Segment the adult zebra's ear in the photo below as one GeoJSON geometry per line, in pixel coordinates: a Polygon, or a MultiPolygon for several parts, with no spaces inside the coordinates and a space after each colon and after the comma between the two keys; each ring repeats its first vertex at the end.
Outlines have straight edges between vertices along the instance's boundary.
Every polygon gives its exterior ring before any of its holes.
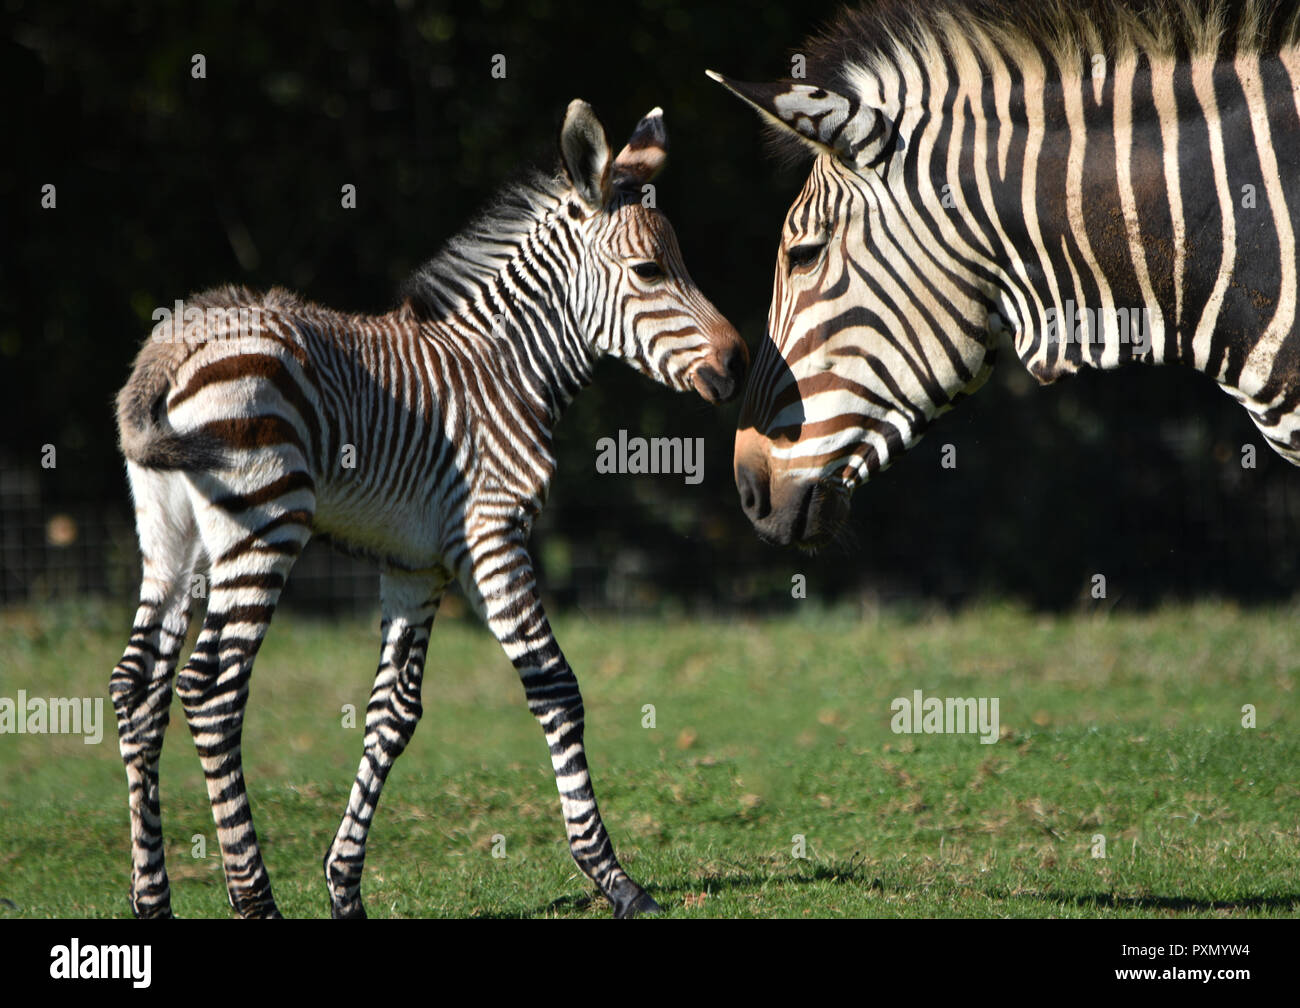
{"type": "Polygon", "coordinates": [[[871,167],[888,155],[893,146],[893,125],[883,113],[849,97],[812,85],[792,83],[749,83],[730,80],[711,70],[706,74],[757,110],[766,121],[792,133],[819,152],[829,153],[855,168],[871,167]]]}
{"type": "Polygon", "coordinates": [[[566,175],[584,201],[593,210],[603,209],[609,202],[612,193],[611,176],[611,151],[603,128],[589,104],[578,98],[569,104],[561,131],[560,142],[561,158],[566,175]]]}
{"type": "Polygon", "coordinates": [[[653,179],[662,169],[667,159],[667,136],[661,108],[655,107],[639,122],[627,144],[618,155],[613,164],[613,183],[615,188],[631,189],[639,195],[640,187],[653,179]]]}

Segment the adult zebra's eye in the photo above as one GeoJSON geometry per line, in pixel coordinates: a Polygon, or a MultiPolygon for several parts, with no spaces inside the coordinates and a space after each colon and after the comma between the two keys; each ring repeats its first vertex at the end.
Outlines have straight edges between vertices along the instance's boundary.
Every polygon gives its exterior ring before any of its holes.
{"type": "Polygon", "coordinates": [[[641,278],[648,281],[662,278],[665,275],[663,270],[658,263],[651,261],[647,261],[636,265],[632,267],[633,271],[641,278]]]}
{"type": "Polygon", "coordinates": [[[813,242],[792,247],[786,252],[790,271],[791,270],[813,265],[820,257],[827,243],[822,242],[813,242]]]}

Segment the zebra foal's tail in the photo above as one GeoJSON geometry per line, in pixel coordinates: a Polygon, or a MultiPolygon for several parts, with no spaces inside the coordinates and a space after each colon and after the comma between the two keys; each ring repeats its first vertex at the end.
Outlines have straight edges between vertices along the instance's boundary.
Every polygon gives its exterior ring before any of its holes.
{"type": "Polygon", "coordinates": [[[178,369],[192,347],[181,341],[159,341],[156,334],[146,342],[137,357],[129,379],[116,398],[116,412],[121,450],[128,460],[147,469],[201,471],[221,468],[227,464],[226,455],[217,439],[200,431],[181,433],[171,428],[166,419],[166,402],[178,369]]]}

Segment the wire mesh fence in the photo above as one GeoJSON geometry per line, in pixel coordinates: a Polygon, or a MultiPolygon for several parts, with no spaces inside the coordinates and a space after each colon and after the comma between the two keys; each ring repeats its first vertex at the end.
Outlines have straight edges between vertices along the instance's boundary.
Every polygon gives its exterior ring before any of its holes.
{"type": "MultiPolygon", "coordinates": [[[[42,498],[38,471],[0,464],[0,605],[31,604],[89,595],[133,601],[139,588],[140,560],[132,519],[125,509],[92,504],[46,508],[42,498]]],[[[286,604],[328,612],[375,607],[378,601],[378,573],[373,565],[337,552],[323,543],[311,542],[297,563],[285,597],[286,604]]]]}
{"type": "MultiPolygon", "coordinates": [[[[43,603],[92,595],[133,603],[139,589],[140,559],[133,522],[125,507],[94,503],[49,505],[44,501],[39,469],[0,462],[0,606],[43,603]]],[[[646,588],[658,573],[650,551],[628,547],[609,560],[582,545],[559,552],[548,547],[545,531],[539,530],[532,547],[544,580],[548,557],[561,575],[551,579],[563,604],[585,609],[635,610],[652,608],[657,596],[646,588]]],[[[347,555],[322,540],[311,540],[297,561],[283,593],[283,606],[323,615],[375,609],[380,597],[379,571],[373,562],[347,555]]],[[[443,612],[461,612],[464,604],[451,600],[443,612]]]]}

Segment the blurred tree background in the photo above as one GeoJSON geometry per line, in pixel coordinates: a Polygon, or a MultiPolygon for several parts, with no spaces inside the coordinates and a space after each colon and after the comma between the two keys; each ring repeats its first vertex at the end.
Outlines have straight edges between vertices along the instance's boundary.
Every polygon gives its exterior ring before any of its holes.
{"type": "MultiPolygon", "coordinates": [[[[550,0],[293,4],[50,3],[5,2],[2,61],[9,152],[0,171],[4,239],[0,251],[0,524],[2,602],[30,596],[51,551],[84,539],[89,558],[111,553],[129,577],[75,573],[71,588],[134,594],[128,497],[110,409],[155,308],[217,283],[283,284],[329,306],[370,312],[390,308],[402,281],[523,166],[555,164],[554,137],[569,99],[591,100],[617,149],[648,108],[664,106],[672,156],[657,191],[697,282],[755,348],[763,333],[780,222],[805,173],[768,159],[757,118],[703,75],[711,67],[746,80],[784,77],[801,40],[833,14],[832,3],[755,4],[741,0],[626,0],[618,5],[550,0]],[[342,185],[356,185],[356,209],[341,207],[342,185]],[[44,185],[56,186],[57,208],[41,208],[44,185]],[[57,467],[42,468],[44,445],[56,446],[57,467]],[[507,60],[504,80],[490,74],[496,54],[507,60]],[[195,55],[204,57],[206,77],[192,76],[195,55]],[[118,531],[94,538],[97,522],[118,531]]],[[[1055,609],[1088,600],[1094,573],[1106,575],[1109,601],[1140,605],[1205,593],[1259,601],[1293,594],[1300,474],[1271,454],[1240,408],[1200,376],[1168,368],[1085,375],[1040,391],[1007,349],[987,388],[937,424],[921,445],[854,498],[853,543],[811,557],[759,544],[740,511],[729,468],[737,405],[717,410],[654,386],[617,362],[606,362],[559,427],[560,469],[534,539],[548,594],[560,605],[697,612],[789,604],[792,575],[806,574],[810,599],[927,599],[953,604],[988,595],[1055,609]],[[704,437],[707,455],[704,483],[690,487],[679,477],[596,475],[595,442],[625,427],[631,434],[704,437]],[[943,445],[956,446],[957,469],[940,467],[943,445]],[[1242,446],[1254,443],[1257,466],[1242,468],[1242,446]]],[[[287,600],[326,606],[332,598],[293,591],[287,600]]]]}

